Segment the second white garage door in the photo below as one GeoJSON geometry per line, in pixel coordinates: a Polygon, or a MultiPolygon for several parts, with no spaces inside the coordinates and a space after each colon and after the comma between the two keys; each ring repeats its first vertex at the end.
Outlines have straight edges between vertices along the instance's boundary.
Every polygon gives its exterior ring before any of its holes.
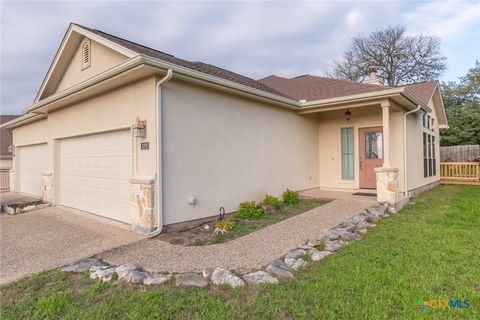
{"type": "Polygon", "coordinates": [[[60,204],[123,222],[130,223],[130,189],[129,182],[132,172],[132,151],[130,130],[117,131],[71,138],[60,140],[59,186],[60,204]]]}

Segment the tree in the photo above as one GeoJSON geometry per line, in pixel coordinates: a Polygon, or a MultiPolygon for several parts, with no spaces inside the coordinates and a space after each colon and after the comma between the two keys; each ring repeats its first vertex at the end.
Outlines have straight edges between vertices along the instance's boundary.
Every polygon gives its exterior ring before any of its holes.
{"type": "Polygon", "coordinates": [[[377,75],[387,86],[396,86],[415,82],[426,81],[438,78],[441,73],[446,69],[446,57],[440,54],[441,38],[434,36],[406,36],[404,26],[391,26],[382,30],[376,31],[367,36],[360,35],[353,38],[351,46],[343,55],[342,60],[333,62],[333,73],[328,74],[335,78],[357,81],[363,80],[367,75],[369,68],[373,67],[377,68],[377,75]]]}
{"type": "Polygon", "coordinates": [[[442,95],[449,123],[449,129],[445,129],[441,131],[441,146],[473,144],[480,144],[480,63],[477,61],[474,68],[470,69],[465,77],[460,77],[459,83],[454,82],[442,83],[442,95]]]}

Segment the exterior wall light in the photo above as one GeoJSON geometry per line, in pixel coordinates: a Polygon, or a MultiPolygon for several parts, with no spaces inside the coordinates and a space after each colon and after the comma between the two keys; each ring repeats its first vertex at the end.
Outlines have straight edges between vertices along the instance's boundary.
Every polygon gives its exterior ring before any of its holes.
{"type": "Polygon", "coordinates": [[[133,136],[137,138],[145,138],[146,136],[146,120],[139,120],[139,117],[136,118],[136,123],[132,126],[133,136]]]}
{"type": "Polygon", "coordinates": [[[350,120],[351,116],[351,112],[348,110],[347,110],[344,115],[345,115],[345,120],[346,118],[347,122],[350,120]]]}

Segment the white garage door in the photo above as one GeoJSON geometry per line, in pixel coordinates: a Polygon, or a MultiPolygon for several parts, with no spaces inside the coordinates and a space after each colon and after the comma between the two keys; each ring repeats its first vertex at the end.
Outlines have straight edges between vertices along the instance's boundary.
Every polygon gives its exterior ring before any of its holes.
{"type": "Polygon", "coordinates": [[[19,158],[19,172],[17,173],[19,176],[18,180],[20,184],[18,190],[21,192],[39,196],[42,196],[42,172],[46,170],[48,166],[48,153],[47,144],[39,144],[35,145],[18,147],[17,155],[19,158]]]}
{"type": "Polygon", "coordinates": [[[60,141],[59,200],[60,204],[116,220],[129,223],[130,193],[129,179],[132,173],[132,151],[130,130],[124,130],[65,139],[60,141]]]}

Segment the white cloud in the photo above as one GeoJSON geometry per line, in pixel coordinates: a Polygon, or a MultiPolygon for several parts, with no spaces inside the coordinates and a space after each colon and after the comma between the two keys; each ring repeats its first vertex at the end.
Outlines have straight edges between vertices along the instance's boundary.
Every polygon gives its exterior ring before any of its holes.
{"type": "Polygon", "coordinates": [[[477,32],[480,25],[480,2],[468,2],[449,1],[443,2],[424,3],[417,7],[415,11],[404,14],[409,30],[410,34],[427,34],[440,36],[444,41],[448,41],[452,38],[461,38],[466,35],[465,31],[475,26],[477,27],[477,32]]]}

